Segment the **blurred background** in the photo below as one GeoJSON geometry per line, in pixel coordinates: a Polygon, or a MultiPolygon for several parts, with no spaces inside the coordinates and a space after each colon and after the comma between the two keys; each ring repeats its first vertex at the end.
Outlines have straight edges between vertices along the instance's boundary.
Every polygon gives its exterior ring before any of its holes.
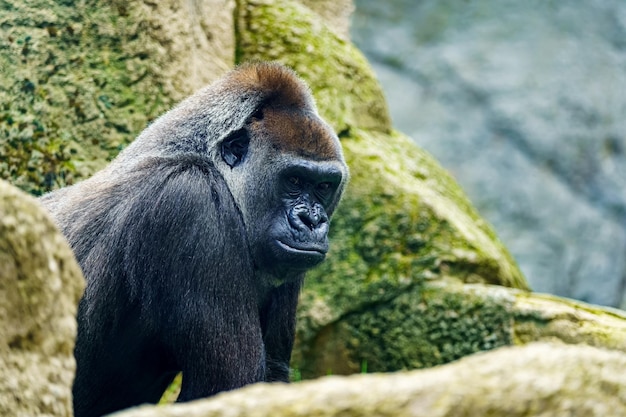
{"type": "Polygon", "coordinates": [[[384,86],[395,126],[436,157],[454,175],[483,215],[491,222],[520,265],[533,289],[604,305],[626,308],[626,2],[622,0],[567,1],[461,0],[357,0],[351,28],[351,37],[367,56],[384,86]]]}

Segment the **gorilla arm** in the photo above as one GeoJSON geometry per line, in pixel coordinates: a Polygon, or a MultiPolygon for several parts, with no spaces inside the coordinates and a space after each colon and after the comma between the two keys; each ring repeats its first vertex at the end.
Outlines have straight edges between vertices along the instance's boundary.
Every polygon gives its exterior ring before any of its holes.
{"type": "Polygon", "coordinates": [[[266,382],[276,381],[289,382],[289,365],[295,337],[296,311],[302,279],[295,279],[272,290],[269,301],[261,314],[262,322],[263,336],[266,352],[266,382]]]}

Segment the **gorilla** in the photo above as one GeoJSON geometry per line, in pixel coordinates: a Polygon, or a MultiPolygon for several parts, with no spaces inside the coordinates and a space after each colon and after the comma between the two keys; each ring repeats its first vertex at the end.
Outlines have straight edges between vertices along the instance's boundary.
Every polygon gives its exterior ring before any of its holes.
{"type": "Polygon", "coordinates": [[[75,417],[99,416],[146,402],[156,403],[176,374],[182,371],[183,379],[178,401],[187,401],[261,381],[288,381],[290,357],[294,341],[296,305],[305,271],[319,264],[327,254],[329,223],[349,176],[337,135],[319,116],[309,89],[291,70],[273,62],[242,65],[190,97],[153,122],[104,169],[83,182],[46,194],[41,198],[69,242],[88,282],[78,308],[78,331],[75,349],[77,368],[73,389],[75,417]]]}

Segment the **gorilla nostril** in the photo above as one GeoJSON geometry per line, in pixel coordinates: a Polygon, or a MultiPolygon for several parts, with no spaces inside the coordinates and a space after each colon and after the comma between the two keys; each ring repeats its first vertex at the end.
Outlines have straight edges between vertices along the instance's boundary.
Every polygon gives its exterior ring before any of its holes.
{"type": "Polygon", "coordinates": [[[303,211],[298,213],[298,217],[303,224],[309,228],[312,229],[319,223],[316,219],[314,215],[313,217],[310,212],[307,210],[308,211],[303,211]]]}
{"type": "Polygon", "coordinates": [[[301,215],[302,222],[308,226],[308,227],[312,229],[319,225],[320,221],[319,215],[317,215],[313,213],[309,213],[302,216],[301,215]]]}

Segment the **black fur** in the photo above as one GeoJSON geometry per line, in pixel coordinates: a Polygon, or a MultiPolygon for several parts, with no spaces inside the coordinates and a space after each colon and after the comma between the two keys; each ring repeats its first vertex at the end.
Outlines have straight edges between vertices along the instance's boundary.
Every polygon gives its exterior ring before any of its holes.
{"type": "MultiPolygon", "coordinates": [[[[210,163],[193,156],[150,160],[123,182],[111,186],[110,193],[100,194],[86,202],[66,234],[87,277],[100,277],[89,281],[79,308],[79,327],[76,354],[78,366],[74,389],[77,416],[97,416],[145,402],[156,402],[179,370],[185,374],[180,401],[206,396],[266,378],[264,340],[268,340],[268,353],[284,367],[288,365],[290,350],[272,352],[273,338],[293,338],[291,311],[298,297],[291,285],[274,289],[266,306],[259,306],[250,257],[241,217],[231,215],[238,212],[229,191],[220,175],[210,163]],[[287,310],[275,311],[275,300],[286,301],[287,310]],[[270,323],[279,329],[261,329],[258,323],[270,323]]],[[[282,369],[276,379],[285,380],[286,373],[282,369]]]]}

